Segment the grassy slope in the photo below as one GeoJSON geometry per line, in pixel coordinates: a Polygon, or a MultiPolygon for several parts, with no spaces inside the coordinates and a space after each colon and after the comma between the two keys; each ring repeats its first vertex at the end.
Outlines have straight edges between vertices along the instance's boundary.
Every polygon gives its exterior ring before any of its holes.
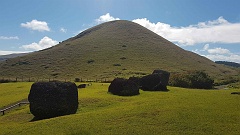
{"type": "Polygon", "coordinates": [[[3,107],[9,104],[14,103],[23,99],[26,99],[29,93],[30,87],[32,83],[33,82],[25,82],[23,83],[0,83],[0,108],[4,108],[3,107]]]}
{"type": "Polygon", "coordinates": [[[151,73],[155,69],[161,69],[173,72],[179,72],[196,69],[200,70],[204,70],[214,77],[219,78],[225,75],[234,75],[238,74],[233,70],[217,64],[205,58],[191,52],[186,51],[182,49],[147,29],[137,24],[126,21],[114,21],[99,25],[90,29],[85,31],[85,34],[81,34],[62,43],[52,48],[30,54],[26,56],[13,59],[0,63],[0,77],[22,77],[27,78],[31,77],[38,78],[59,78],[64,79],[75,78],[94,79],[122,77],[136,76],[151,73]],[[89,60],[95,60],[92,63],[88,63],[89,60]],[[114,66],[114,64],[119,64],[122,66],[114,66]],[[125,59],[120,59],[124,57],[125,59]]]}
{"type": "MultiPolygon", "coordinates": [[[[77,114],[32,122],[28,122],[34,117],[30,114],[28,106],[26,106],[10,112],[3,116],[0,116],[0,134],[53,134],[102,134],[106,135],[119,134],[172,134],[226,134],[237,135],[240,131],[239,127],[240,115],[239,111],[240,107],[239,103],[240,97],[239,95],[231,95],[231,91],[240,91],[240,89],[222,90],[195,90],[169,87],[170,92],[144,92],[143,90],[139,96],[129,97],[121,97],[112,95],[107,93],[108,84],[93,83],[93,85],[79,91],[79,108],[77,114]]],[[[23,84],[19,83],[15,83],[12,85],[16,88],[23,84]]],[[[29,86],[25,86],[27,89],[29,86]]],[[[0,98],[2,101],[2,95],[0,98]]]]}

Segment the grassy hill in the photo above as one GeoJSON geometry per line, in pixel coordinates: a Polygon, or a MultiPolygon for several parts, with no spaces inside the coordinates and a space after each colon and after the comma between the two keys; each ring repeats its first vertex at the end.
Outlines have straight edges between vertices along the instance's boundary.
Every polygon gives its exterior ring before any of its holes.
{"type": "Polygon", "coordinates": [[[139,76],[151,73],[155,69],[161,69],[173,72],[182,72],[188,70],[203,70],[215,78],[220,78],[227,75],[232,76],[239,74],[236,71],[221,65],[215,63],[204,57],[198,55],[192,52],[186,51],[177,46],[151,31],[135,23],[128,21],[119,20],[105,23],[98,25],[83,32],[78,35],[58,44],[56,46],[20,57],[14,58],[0,63],[0,77],[11,77],[28,78],[32,77],[37,78],[52,78],[67,79],[72,78],[105,79],[119,77],[139,76]]]}
{"type": "MultiPolygon", "coordinates": [[[[30,113],[28,104],[11,111],[2,116],[0,114],[0,134],[15,135],[37,135],[41,134],[46,135],[58,134],[67,135],[96,135],[125,135],[133,134],[144,135],[149,134],[153,135],[166,134],[166,135],[173,134],[181,134],[188,135],[197,134],[201,135],[206,134],[213,134],[218,135],[222,134],[231,135],[238,135],[240,131],[239,103],[240,95],[232,95],[231,92],[240,92],[240,89],[218,90],[206,90],[188,89],[172,87],[168,87],[169,92],[154,92],[140,91],[140,95],[131,97],[123,97],[111,95],[107,91],[109,84],[93,83],[92,85],[84,89],[79,89],[79,107],[76,114],[47,119],[38,121],[30,122],[34,116],[30,113]]],[[[19,100],[19,92],[22,93],[22,99],[26,98],[32,83],[23,83],[10,83],[0,84],[0,105],[2,106],[19,100]],[[6,91],[10,92],[8,98],[2,98],[7,96],[6,91]],[[4,104],[1,103],[5,100],[4,104]]]]}

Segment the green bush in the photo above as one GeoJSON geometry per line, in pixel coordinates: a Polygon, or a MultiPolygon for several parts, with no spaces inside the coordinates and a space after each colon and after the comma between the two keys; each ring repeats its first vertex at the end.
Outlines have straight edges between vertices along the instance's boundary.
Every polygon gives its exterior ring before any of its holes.
{"type": "Polygon", "coordinates": [[[213,88],[213,86],[214,80],[209,77],[208,74],[202,71],[189,71],[185,73],[179,73],[171,75],[170,80],[170,85],[178,87],[191,88],[205,89],[209,89],[213,88]]]}
{"type": "Polygon", "coordinates": [[[96,62],[92,59],[91,59],[86,62],[89,64],[90,64],[94,62],[96,62]]]}
{"type": "Polygon", "coordinates": [[[80,82],[80,78],[75,78],[75,82],[80,82]]]}
{"type": "Polygon", "coordinates": [[[0,83],[9,83],[11,81],[8,79],[0,79],[0,83]]]}
{"type": "Polygon", "coordinates": [[[121,64],[113,64],[113,66],[121,66],[121,64]]]}

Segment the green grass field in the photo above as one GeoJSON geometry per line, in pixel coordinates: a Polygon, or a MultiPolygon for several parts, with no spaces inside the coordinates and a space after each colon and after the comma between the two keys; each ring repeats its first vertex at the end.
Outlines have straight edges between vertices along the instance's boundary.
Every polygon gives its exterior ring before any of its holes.
{"type": "MultiPolygon", "coordinates": [[[[232,95],[231,92],[240,92],[240,89],[216,90],[207,90],[187,89],[172,87],[168,87],[169,91],[167,92],[151,92],[141,91],[139,96],[125,97],[115,96],[108,93],[107,92],[109,84],[93,83],[93,85],[83,89],[79,89],[79,108],[76,114],[64,116],[48,119],[32,122],[33,116],[29,110],[29,106],[26,105],[11,111],[0,117],[0,134],[14,135],[19,134],[26,135],[41,134],[45,135],[62,134],[72,135],[85,134],[110,135],[117,134],[138,134],[142,135],[177,134],[197,134],[236,135],[240,134],[240,95],[232,95]]],[[[0,84],[0,105],[1,107],[16,101],[27,98],[31,83],[8,83],[6,84],[0,84]]]]}

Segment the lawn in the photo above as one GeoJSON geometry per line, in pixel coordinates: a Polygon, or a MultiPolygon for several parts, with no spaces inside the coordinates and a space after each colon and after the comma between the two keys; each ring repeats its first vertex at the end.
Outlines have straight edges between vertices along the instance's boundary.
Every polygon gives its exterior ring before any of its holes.
{"type": "MultiPolygon", "coordinates": [[[[28,105],[19,108],[11,111],[0,117],[0,134],[24,134],[22,135],[31,134],[67,134],[71,135],[86,134],[111,135],[114,134],[137,134],[144,135],[148,134],[152,135],[167,134],[217,134],[215,135],[225,134],[229,135],[240,134],[240,101],[240,95],[232,95],[231,92],[235,91],[240,93],[240,89],[216,90],[206,90],[188,89],[173,87],[168,87],[169,91],[167,92],[152,92],[140,91],[140,95],[129,97],[123,97],[111,95],[107,91],[109,84],[103,83],[93,83],[92,85],[83,89],[79,89],[79,108],[76,114],[47,119],[38,121],[30,122],[34,116],[30,113],[28,105]]],[[[31,83],[11,83],[7,84],[0,84],[0,100],[1,106],[8,105],[10,101],[14,102],[25,98],[28,94],[31,83]],[[6,90],[10,90],[9,94],[4,94],[6,90]],[[4,97],[8,95],[8,99],[4,97]],[[14,89],[15,91],[10,91],[14,89]],[[17,94],[12,94],[16,92],[17,94]]]]}
{"type": "Polygon", "coordinates": [[[26,99],[29,93],[32,82],[20,82],[16,83],[0,83],[0,108],[1,108],[9,104],[19,101],[23,99],[26,99]]]}

